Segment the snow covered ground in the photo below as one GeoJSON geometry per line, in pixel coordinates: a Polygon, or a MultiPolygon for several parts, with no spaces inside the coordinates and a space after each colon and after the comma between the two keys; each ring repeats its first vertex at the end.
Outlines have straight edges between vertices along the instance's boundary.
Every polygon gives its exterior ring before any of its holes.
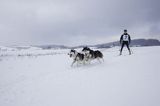
{"type": "Polygon", "coordinates": [[[101,64],[96,61],[94,61],[89,65],[82,66],[76,67],[77,66],[71,67],[72,60],[68,57],[67,53],[70,51],[66,49],[60,50],[42,50],[37,48],[24,50],[16,50],[4,48],[0,52],[0,106],[160,106],[160,47],[138,47],[132,48],[134,54],[128,56],[128,51],[125,49],[122,56],[118,56],[119,53],[118,48],[105,49],[101,50],[103,52],[105,61],[101,64]]]}

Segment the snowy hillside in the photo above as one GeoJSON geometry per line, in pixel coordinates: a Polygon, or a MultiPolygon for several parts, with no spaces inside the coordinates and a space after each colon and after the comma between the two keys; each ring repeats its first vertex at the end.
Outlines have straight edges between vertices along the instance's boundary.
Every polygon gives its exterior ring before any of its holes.
{"type": "Polygon", "coordinates": [[[92,61],[90,65],[81,66],[77,67],[71,67],[72,59],[70,59],[68,55],[69,49],[51,50],[34,49],[20,50],[8,50],[5,48],[0,51],[0,106],[160,106],[160,46],[154,47],[138,47],[132,48],[133,54],[128,56],[128,51],[125,49],[122,56],[118,56],[119,52],[118,47],[107,49],[100,49],[104,55],[104,62],[100,64],[96,61],[92,61]]]}

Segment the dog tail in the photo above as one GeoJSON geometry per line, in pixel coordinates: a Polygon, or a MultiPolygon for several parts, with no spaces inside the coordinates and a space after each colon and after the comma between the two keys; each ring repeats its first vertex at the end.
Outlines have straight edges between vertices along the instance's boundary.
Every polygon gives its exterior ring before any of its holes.
{"type": "Polygon", "coordinates": [[[100,54],[100,58],[103,58],[103,55],[101,51],[100,54]]]}
{"type": "Polygon", "coordinates": [[[96,51],[95,52],[96,57],[103,58],[103,55],[101,51],[98,50],[96,51]]]}

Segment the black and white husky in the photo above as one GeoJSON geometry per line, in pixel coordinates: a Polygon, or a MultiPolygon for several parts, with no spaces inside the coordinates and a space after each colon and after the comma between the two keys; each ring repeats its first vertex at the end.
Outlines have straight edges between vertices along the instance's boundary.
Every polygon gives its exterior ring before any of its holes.
{"type": "Polygon", "coordinates": [[[82,53],[83,51],[85,55],[89,61],[96,59],[101,63],[100,59],[102,59],[104,61],[102,52],[101,52],[98,50],[95,51],[90,49],[91,48],[85,47],[82,49],[82,53]]]}
{"type": "Polygon", "coordinates": [[[81,64],[85,64],[86,60],[85,55],[82,53],[77,52],[77,51],[72,49],[72,51],[71,49],[69,55],[72,59],[73,57],[73,61],[71,65],[72,67],[73,65],[73,64],[77,62],[77,67],[81,62],[81,64]]]}

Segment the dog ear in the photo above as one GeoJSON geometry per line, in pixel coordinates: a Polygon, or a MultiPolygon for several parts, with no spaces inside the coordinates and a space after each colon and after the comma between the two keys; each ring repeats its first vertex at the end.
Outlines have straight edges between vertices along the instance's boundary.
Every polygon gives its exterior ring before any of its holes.
{"type": "Polygon", "coordinates": [[[74,49],[70,49],[72,50],[70,51],[75,53],[76,51],[74,49]]]}

